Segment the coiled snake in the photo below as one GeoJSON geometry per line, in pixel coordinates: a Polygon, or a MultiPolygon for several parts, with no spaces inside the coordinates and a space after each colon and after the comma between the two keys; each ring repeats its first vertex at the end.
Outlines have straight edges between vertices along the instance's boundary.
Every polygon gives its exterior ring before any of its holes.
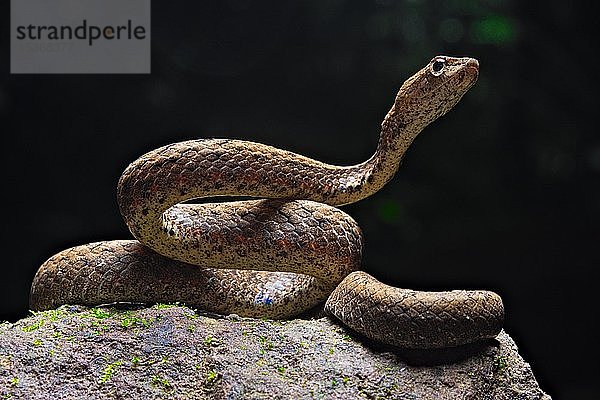
{"type": "Polygon", "coordinates": [[[451,109],[477,80],[479,66],[475,59],[438,56],[401,86],[393,106],[383,121],[377,150],[369,160],[357,165],[343,167],[325,164],[303,156],[258,143],[224,139],[203,139],[171,144],[145,154],[126,168],[118,183],[118,203],[125,222],[136,239],[93,243],[65,250],[47,260],[39,269],[32,284],[30,303],[33,310],[49,309],[65,303],[98,304],[114,302],[182,302],[208,311],[274,318],[287,318],[301,313],[326,300],[325,309],[348,326],[372,339],[407,348],[437,348],[461,345],[497,335],[503,323],[503,306],[499,295],[486,291],[421,292],[386,286],[359,269],[362,249],[362,232],[354,220],[335,206],[356,202],[373,194],[389,181],[397,171],[402,157],[413,140],[427,125],[451,109]],[[217,196],[248,196],[262,199],[221,203],[189,204],[184,202],[192,199],[217,196]]]}

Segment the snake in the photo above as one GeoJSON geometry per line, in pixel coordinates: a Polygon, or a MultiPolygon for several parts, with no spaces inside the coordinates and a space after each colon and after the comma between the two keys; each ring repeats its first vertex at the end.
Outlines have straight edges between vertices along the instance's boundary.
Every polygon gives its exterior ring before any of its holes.
{"type": "Polygon", "coordinates": [[[118,182],[117,199],[120,212],[134,239],[95,242],[63,250],[43,263],[34,277],[30,294],[31,310],[48,310],[64,304],[159,303],[179,302],[211,313],[277,319],[293,318],[324,303],[325,312],[361,335],[376,342],[407,349],[436,349],[459,346],[494,338],[502,329],[504,309],[501,297],[492,291],[480,290],[420,291],[389,286],[360,269],[364,237],[356,221],[338,207],[367,198],[387,184],[397,172],[404,155],[415,138],[426,126],[452,109],[475,83],[479,74],[479,63],[475,58],[438,55],[402,84],[389,111],[383,120],[376,150],[369,159],[356,165],[336,166],[264,144],[232,139],[196,139],[166,145],[142,155],[125,169],[118,182]]]}

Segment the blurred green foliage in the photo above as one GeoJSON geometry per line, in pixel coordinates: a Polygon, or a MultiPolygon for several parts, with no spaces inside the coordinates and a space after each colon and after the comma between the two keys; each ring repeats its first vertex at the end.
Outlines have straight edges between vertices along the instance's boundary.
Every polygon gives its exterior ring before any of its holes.
{"type": "Polygon", "coordinates": [[[516,28],[511,20],[503,16],[497,15],[491,15],[478,21],[474,22],[472,26],[473,38],[475,42],[500,45],[514,42],[516,38],[516,28]]]}

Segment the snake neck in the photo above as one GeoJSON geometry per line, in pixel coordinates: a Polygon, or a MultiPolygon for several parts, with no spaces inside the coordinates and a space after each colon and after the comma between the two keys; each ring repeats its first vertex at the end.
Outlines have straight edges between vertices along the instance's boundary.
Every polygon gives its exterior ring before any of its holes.
{"type": "Polygon", "coordinates": [[[382,122],[380,135],[376,151],[367,161],[353,166],[343,168],[343,172],[340,176],[337,183],[339,190],[338,195],[332,203],[336,205],[349,204],[363,199],[375,193],[391,180],[398,170],[404,155],[413,141],[426,125],[413,122],[407,122],[406,117],[398,109],[397,105],[394,105],[382,122]]]}

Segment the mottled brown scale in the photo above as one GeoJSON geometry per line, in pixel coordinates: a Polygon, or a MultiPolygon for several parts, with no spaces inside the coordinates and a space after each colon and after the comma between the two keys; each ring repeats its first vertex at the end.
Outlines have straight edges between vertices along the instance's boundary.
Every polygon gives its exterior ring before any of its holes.
{"type": "Polygon", "coordinates": [[[352,203],[370,196],[387,183],[397,171],[402,157],[416,136],[430,123],[451,109],[477,80],[478,64],[474,59],[439,56],[405,82],[399,90],[392,108],[384,119],[377,150],[369,160],[353,166],[334,166],[264,144],[228,139],[203,139],[171,144],[147,153],[127,167],[119,181],[117,195],[120,210],[132,234],[139,241],[117,241],[94,243],[65,250],[46,261],[35,276],[31,292],[31,307],[35,310],[51,308],[64,303],[96,304],[114,302],[182,302],[213,312],[279,318],[294,316],[326,300],[326,310],[354,329],[375,340],[407,348],[435,348],[459,345],[494,336],[501,330],[503,315],[502,301],[494,293],[482,291],[422,292],[390,287],[359,271],[362,247],[361,230],[352,218],[334,206],[352,203]],[[187,204],[187,200],[219,196],[250,196],[260,200],[197,204],[187,204]]]}
{"type": "Polygon", "coordinates": [[[461,345],[477,339],[496,337],[502,327],[504,311],[501,298],[495,293],[488,291],[467,291],[461,290],[441,292],[429,292],[395,288],[382,283],[363,271],[356,271],[347,276],[328,298],[325,308],[353,329],[372,339],[405,348],[438,348],[461,345]]]}

